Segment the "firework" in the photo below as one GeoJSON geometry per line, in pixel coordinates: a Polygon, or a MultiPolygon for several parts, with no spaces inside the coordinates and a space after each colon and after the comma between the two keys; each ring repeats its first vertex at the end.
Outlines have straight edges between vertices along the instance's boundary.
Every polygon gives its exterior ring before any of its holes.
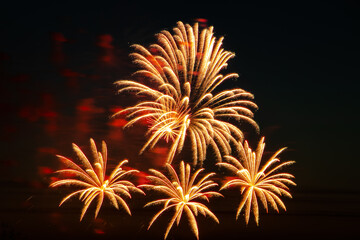
{"type": "Polygon", "coordinates": [[[229,181],[224,184],[221,189],[225,189],[232,186],[240,187],[242,198],[237,210],[236,219],[244,208],[246,224],[248,224],[250,216],[250,212],[252,212],[255,218],[257,225],[259,224],[259,209],[258,198],[267,212],[268,210],[268,204],[278,212],[279,210],[279,206],[285,210],[287,209],[279,196],[292,197],[289,191],[288,185],[296,185],[291,179],[293,175],[286,173],[277,173],[280,168],[294,163],[294,161],[290,161],[275,165],[275,164],[281,161],[277,157],[285,148],[278,150],[260,169],[261,160],[265,146],[264,137],[260,141],[255,152],[253,152],[245,140],[244,147],[240,142],[238,145],[238,151],[241,156],[237,159],[232,156],[225,156],[226,162],[218,163],[218,165],[222,166],[229,170],[236,175],[236,178],[229,181]]]}
{"type": "Polygon", "coordinates": [[[84,203],[79,221],[81,221],[90,205],[95,199],[96,203],[95,218],[96,218],[103,203],[105,196],[109,199],[112,205],[118,210],[120,205],[130,216],[131,214],[129,207],[122,196],[125,196],[131,199],[130,191],[144,193],[141,189],[137,188],[134,184],[124,178],[138,171],[136,170],[126,170],[122,169],[122,165],[126,164],[128,161],[124,160],[119,163],[112,172],[109,177],[106,177],[107,153],[106,143],[103,140],[101,152],[98,152],[94,140],[90,139],[91,150],[94,158],[94,163],[92,166],[88,159],[79,147],[75,143],[72,148],[81,162],[82,166],[65,157],[58,155],[57,156],[61,161],[67,165],[67,168],[57,171],[57,174],[70,176],[69,177],[55,181],[49,186],[56,187],[65,185],[67,186],[71,185],[82,188],[68,195],[60,202],[59,206],[69,199],[78,195],[80,200],[84,203]]]}
{"type": "Polygon", "coordinates": [[[162,139],[172,142],[166,162],[171,163],[175,155],[182,151],[186,137],[190,139],[193,161],[193,165],[200,164],[205,160],[208,144],[212,147],[217,160],[220,161],[223,154],[227,155],[231,153],[231,142],[243,141],[243,133],[237,126],[239,122],[245,122],[259,129],[253,118],[253,111],[258,108],[253,101],[253,95],[239,88],[215,92],[219,85],[229,79],[238,77],[237,73],[223,75],[219,72],[227,66],[227,61],[235,55],[231,52],[225,51],[221,48],[223,37],[217,40],[213,35],[213,27],[206,28],[200,31],[197,22],[193,27],[179,21],[173,35],[169,32],[164,30],[157,34],[157,43],[150,45],[148,49],[140,45],[133,45],[135,52],[131,56],[140,69],[133,76],[143,79],[144,83],[137,82],[132,80],[121,80],[115,83],[119,86],[119,93],[132,91],[138,95],[145,95],[148,99],[116,113],[115,115],[125,113],[130,120],[125,126],[130,126],[142,120],[147,120],[149,128],[147,133],[148,138],[140,152],[153,147],[162,139]]]}
{"type": "Polygon", "coordinates": [[[178,225],[183,214],[185,212],[192,231],[197,237],[199,236],[196,218],[195,218],[199,213],[205,216],[208,216],[219,223],[217,217],[202,203],[193,200],[204,200],[209,201],[209,197],[214,196],[222,196],[221,194],[215,191],[204,191],[218,185],[208,178],[214,175],[214,173],[207,174],[195,183],[195,180],[204,169],[198,169],[191,177],[191,168],[189,164],[185,164],[181,160],[179,170],[181,171],[179,176],[170,164],[166,164],[166,168],[171,178],[167,178],[163,173],[153,169],[149,169],[153,176],[148,176],[149,179],[153,184],[142,185],[142,187],[148,188],[163,194],[167,196],[167,198],[155,200],[146,204],[145,206],[159,205],[163,205],[163,208],[151,219],[148,229],[149,229],[156,219],[163,213],[171,209],[175,211],[167,227],[164,238],[166,238],[175,221],[178,225]]]}

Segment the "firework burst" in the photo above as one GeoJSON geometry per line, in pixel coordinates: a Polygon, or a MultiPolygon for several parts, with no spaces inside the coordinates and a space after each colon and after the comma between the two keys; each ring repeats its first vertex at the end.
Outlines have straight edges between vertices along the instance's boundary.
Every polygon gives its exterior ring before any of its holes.
{"type": "Polygon", "coordinates": [[[277,157],[285,148],[278,150],[260,169],[260,165],[265,145],[263,136],[255,152],[253,152],[245,140],[244,147],[240,142],[238,145],[239,158],[237,159],[232,156],[225,156],[226,162],[219,163],[217,164],[229,170],[236,175],[236,178],[229,181],[224,184],[221,189],[225,189],[232,186],[240,187],[243,196],[237,210],[236,219],[244,208],[246,224],[248,224],[250,216],[251,210],[258,226],[259,223],[259,209],[258,198],[267,212],[268,210],[268,204],[278,212],[279,210],[278,205],[285,210],[287,209],[279,196],[292,197],[289,191],[288,185],[296,185],[291,179],[293,175],[286,173],[277,173],[280,168],[294,163],[294,161],[290,161],[282,163],[276,166],[273,165],[280,161],[277,157]]]}
{"type": "Polygon", "coordinates": [[[191,168],[189,164],[185,164],[181,160],[179,169],[181,171],[179,176],[170,164],[166,164],[166,168],[170,176],[170,179],[166,177],[163,173],[153,169],[149,169],[153,176],[148,176],[149,180],[155,185],[148,184],[142,186],[166,195],[167,198],[155,200],[146,204],[145,206],[159,205],[163,205],[163,208],[151,219],[148,229],[149,229],[156,219],[163,213],[168,210],[173,209],[175,212],[168,225],[165,233],[164,240],[166,238],[175,221],[176,221],[178,225],[184,211],[190,224],[191,229],[197,238],[199,237],[197,223],[195,218],[199,213],[205,216],[208,216],[219,223],[217,217],[209,210],[207,206],[194,200],[204,200],[209,201],[209,197],[214,196],[222,196],[221,194],[215,191],[204,191],[218,185],[208,178],[214,175],[214,173],[207,174],[195,183],[195,180],[204,169],[198,169],[191,177],[191,168]]]}
{"type": "Polygon", "coordinates": [[[131,214],[130,210],[122,195],[131,198],[130,191],[137,192],[144,194],[144,192],[129,181],[123,179],[127,177],[127,176],[139,171],[135,170],[126,170],[122,169],[122,165],[126,164],[128,161],[124,160],[119,163],[112,172],[109,177],[106,177],[107,153],[106,143],[103,140],[101,152],[98,152],[94,140],[90,139],[91,150],[94,158],[94,164],[92,165],[79,147],[75,143],[72,148],[81,162],[82,166],[78,165],[68,158],[58,155],[57,156],[62,162],[66,164],[68,168],[57,171],[60,176],[65,174],[70,177],[58,180],[52,183],[50,186],[55,187],[66,185],[71,185],[82,188],[68,195],[60,202],[59,207],[66,201],[75,196],[79,195],[79,199],[84,202],[80,218],[81,221],[90,205],[95,199],[97,201],[95,213],[95,218],[96,218],[103,203],[104,198],[107,197],[113,206],[118,210],[121,205],[130,216],[131,214]]]}
{"type": "Polygon", "coordinates": [[[254,95],[241,89],[232,89],[214,93],[218,86],[228,79],[239,77],[236,73],[223,75],[219,72],[227,66],[227,61],[235,55],[231,52],[225,51],[221,48],[223,37],[217,40],[213,35],[213,26],[200,31],[197,22],[193,27],[179,21],[173,35],[169,32],[164,30],[157,34],[157,43],[152,45],[147,49],[140,45],[133,45],[135,52],[131,56],[140,69],[133,75],[145,80],[145,84],[131,80],[121,80],[116,82],[119,88],[119,93],[130,91],[140,95],[145,95],[148,99],[118,112],[114,115],[125,113],[130,120],[126,126],[130,126],[142,120],[146,120],[149,125],[148,138],[140,152],[141,154],[145,149],[154,147],[161,138],[171,142],[171,147],[166,162],[171,163],[175,155],[182,151],[186,137],[190,139],[193,161],[193,165],[200,164],[205,160],[207,147],[209,144],[214,151],[217,160],[220,161],[223,154],[227,155],[231,153],[231,142],[243,141],[243,132],[232,123],[246,122],[258,129],[258,125],[253,119],[253,111],[258,108],[252,100],[254,95]]]}

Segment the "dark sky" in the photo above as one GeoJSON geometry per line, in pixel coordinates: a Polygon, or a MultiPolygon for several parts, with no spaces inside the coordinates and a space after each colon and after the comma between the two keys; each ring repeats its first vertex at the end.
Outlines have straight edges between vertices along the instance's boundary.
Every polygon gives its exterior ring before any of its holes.
{"type": "MultiPolygon", "coordinates": [[[[88,137],[93,136],[116,143],[116,130],[110,135],[112,128],[105,124],[111,113],[108,106],[115,107],[123,101],[115,94],[114,81],[128,76],[134,69],[127,56],[133,43],[148,44],[155,40],[153,35],[163,29],[171,30],[178,20],[192,24],[198,18],[206,19],[208,25],[214,26],[215,36],[224,36],[224,49],[235,52],[236,58],[229,60],[229,70],[241,74],[237,81],[228,82],[225,87],[239,87],[252,92],[259,107],[255,117],[267,142],[267,150],[272,152],[287,145],[288,149],[281,157],[285,160],[295,160],[296,164],[288,170],[296,176],[297,187],[300,197],[304,192],[319,193],[352,193],[359,200],[358,170],[360,166],[357,150],[357,141],[359,134],[358,79],[358,52],[356,16],[359,10],[357,1],[286,1],[282,2],[236,1],[183,1],[161,2],[149,1],[145,4],[138,1],[49,1],[41,4],[30,1],[15,1],[2,4],[0,11],[0,61],[2,129],[4,136],[1,140],[3,155],[1,163],[3,185],[8,182],[40,187],[46,183],[45,177],[47,166],[50,170],[56,166],[54,159],[45,154],[59,153],[65,155],[70,152],[71,141],[86,145],[88,137]],[[82,117],[81,111],[90,105],[96,117],[82,117]],[[101,42],[106,43],[103,36],[111,36],[111,48],[104,47],[101,42]],[[81,122],[77,126],[74,121],[81,122]]],[[[112,145],[114,153],[125,148],[112,145]]],[[[358,207],[354,219],[359,222],[358,207]]]]}

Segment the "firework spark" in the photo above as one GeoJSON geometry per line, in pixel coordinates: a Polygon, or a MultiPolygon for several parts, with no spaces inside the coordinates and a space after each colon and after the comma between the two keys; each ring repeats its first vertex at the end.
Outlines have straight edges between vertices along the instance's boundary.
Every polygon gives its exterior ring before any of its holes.
{"type": "Polygon", "coordinates": [[[259,198],[266,211],[268,211],[268,204],[278,212],[279,210],[278,205],[286,211],[286,208],[279,196],[283,196],[292,197],[289,191],[288,185],[296,185],[291,179],[293,175],[286,173],[276,173],[280,168],[294,163],[294,161],[290,161],[274,166],[274,164],[280,161],[277,157],[286,147],[279,150],[259,169],[265,145],[263,137],[260,141],[255,152],[251,150],[246,140],[243,146],[240,142],[238,145],[238,151],[240,154],[244,154],[237,159],[232,156],[225,156],[226,162],[218,163],[218,165],[222,166],[234,173],[237,177],[229,181],[224,184],[221,189],[225,189],[232,186],[240,187],[243,196],[238,208],[236,218],[237,219],[241,211],[245,208],[245,216],[246,224],[248,224],[251,210],[254,215],[257,226],[259,223],[259,209],[258,200],[259,198]],[[241,163],[238,159],[242,159],[241,163]],[[273,166],[273,168],[269,170],[273,166]]]}
{"type": "Polygon", "coordinates": [[[75,144],[73,144],[73,148],[83,167],[75,163],[71,160],[63,156],[57,155],[58,158],[66,164],[68,168],[57,171],[57,173],[70,176],[70,177],[58,180],[52,183],[50,186],[55,187],[66,185],[71,185],[83,188],[68,195],[60,202],[59,206],[61,206],[64,202],[77,195],[79,195],[79,199],[84,202],[80,218],[81,221],[93,200],[97,199],[97,203],[95,213],[95,218],[96,218],[103,203],[104,198],[107,197],[113,206],[118,210],[120,205],[125,209],[128,214],[131,215],[130,209],[125,201],[121,196],[125,196],[131,198],[130,191],[137,192],[144,194],[144,192],[129,181],[123,179],[127,176],[139,171],[136,170],[126,170],[122,169],[122,165],[126,164],[128,161],[124,160],[119,163],[112,172],[109,177],[106,177],[107,153],[107,147],[105,142],[103,140],[101,152],[98,153],[94,140],[90,139],[91,150],[94,158],[94,165],[91,165],[88,159],[79,147],[75,144]]]}
{"type": "Polygon", "coordinates": [[[181,160],[179,169],[180,171],[180,176],[178,176],[175,170],[170,164],[166,164],[166,169],[170,175],[170,179],[160,172],[151,168],[150,170],[153,176],[148,176],[149,180],[151,180],[154,185],[148,184],[141,186],[159,192],[168,196],[168,198],[160,199],[148,203],[144,206],[149,206],[163,204],[163,208],[155,215],[150,222],[148,230],[154,222],[162,213],[171,209],[175,209],[175,212],[169,223],[165,233],[164,240],[166,238],[175,221],[179,224],[183,212],[185,212],[189,221],[192,232],[196,235],[197,239],[199,235],[198,230],[197,222],[195,217],[200,213],[205,216],[209,216],[218,223],[219,222],[216,216],[203,204],[193,200],[204,200],[209,201],[209,197],[214,196],[222,196],[221,194],[215,191],[204,191],[210,188],[219,185],[208,179],[215,174],[214,173],[210,173],[201,178],[200,180],[195,183],[195,181],[198,176],[204,169],[198,169],[191,177],[191,168],[189,164],[185,164],[181,160]]]}
{"type": "Polygon", "coordinates": [[[217,160],[221,162],[221,156],[231,154],[230,142],[243,141],[243,133],[233,122],[246,122],[258,129],[258,125],[253,119],[253,110],[257,110],[257,105],[252,102],[253,95],[241,89],[234,89],[222,91],[215,93],[216,88],[228,79],[238,77],[237,73],[231,73],[224,76],[219,72],[227,66],[227,61],[235,55],[231,52],[225,51],[221,48],[223,37],[217,40],[213,35],[213,27],[206,28],[200,31],[197,23],[193,26],[179,22],[174,29],[174,35],[165,30],[157,34],[157,43],[150,45],[149,50],[140,45],[134,45],[135,52],[130,55],[141,69],[133,74],[145,80],[145,84],[130,80],[122,80],[115,82],[120,88],[118,92],[131,91],[139,95],[146,95],[149,100],[144,101],[120,111],[114,115],[125,113],[130,120],[126,126],[130,126],[144,119],[149,122],[148,139],[140,152],[141,154],[145,149],[154,147],[160,139],[172,140],[171,147],[166,162],[171,163],[175,155],[182,151],[186,137],[190,139],[193,158],[193,165],[200,164],[205,160],[207,147],[209,144],[214,151],[217,160]]]}

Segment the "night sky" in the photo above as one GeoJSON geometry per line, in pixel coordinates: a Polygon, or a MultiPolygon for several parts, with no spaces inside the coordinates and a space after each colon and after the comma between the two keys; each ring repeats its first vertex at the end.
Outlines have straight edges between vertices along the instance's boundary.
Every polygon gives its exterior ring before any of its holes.
{"type": "MultiPolygon", "coordinates": [[[[56,208],[64,193],[47,189],[53,173],[59,166],[54,154],[71,156],[71,142],[87,147],[89,138],[107,141],[112,158],[132,158],[142,142],[140,134],[125,132],[118,127],[121,122],[109,118],[114,111],[126,102],[126,98],[116,95],[115,81],[128,78],[136,69],[128,56],[134,43],[148,45],[155,41],[154,34],[164,29],[171,30],[178,21],[193,24],[198,18],[208,26],[214,26],[215,37],[224,36],[223,48],[236,54],[224,72],[237,72],[241,77],[224,83],[223,88],[242,88],[254,94],[258,108],[254,116],[261,129],[259,136],[250,130],[246,133],[253,144],[261,135],[266,137],[266,150],[270,152],[286,146],[288,150],[280,155],[280,159],[297,161],[286,170],[295,175],[297,186],[291,189],[294,198],[285,200],[288,211],[260,215],[260,228],[252,222],[247,228],[242,218],[235,223],[234,212],[229,212],[220,200],[215,200],[213,206],[225,222],[217,226],[207,219],[199,225],[200,239],[215,239],[223,236],[230,239],[274,237],[287,238],[327,239],[353,236],[360,222],[360,186],[358,178],[359,160],[357,149],[360,117],[358,103],[358,44],[355,40],[358,28],[355,18],[359,11],[358,2],[346,1],[252,2],[248,3],[222,1],[209,3],[198,1],[147,2],[131,1],[104,1],[90,2],[50,1],[41,4],[30,1],[20,1],[2,4],[0,11],[0,79],[1,133],[0,185],[3,193],[0,202],[1,220],[0,239],[31,239],[35,236],[44,238],[54,234],[60,237],[112,239],[123,236],[127,239],[161,238],[165,227],[158,224],[159,230],[146,231],[146,224],[154,212],[142,210],[141,202],[134,205],[140,209],[132,218],[107,207],[98,221],[91,221],[91,212],[83,223],[79,223],[80,206],[68,204],[68,208],[56,208]],[[123,232],[129,229],[136,232],[134,236],[123,232]]],[[[168,239],[193,239],[179,230],[187,228],[184,223],[168,239]]],[[[238,199],[230,194],[228,206],[237,207],[238,199]]],[[[158,152],[148,153],[142,160],[161,155],[162,148],[158,152]]],[[[134,160],[138,167],[140,160],[134,160]]]]}

